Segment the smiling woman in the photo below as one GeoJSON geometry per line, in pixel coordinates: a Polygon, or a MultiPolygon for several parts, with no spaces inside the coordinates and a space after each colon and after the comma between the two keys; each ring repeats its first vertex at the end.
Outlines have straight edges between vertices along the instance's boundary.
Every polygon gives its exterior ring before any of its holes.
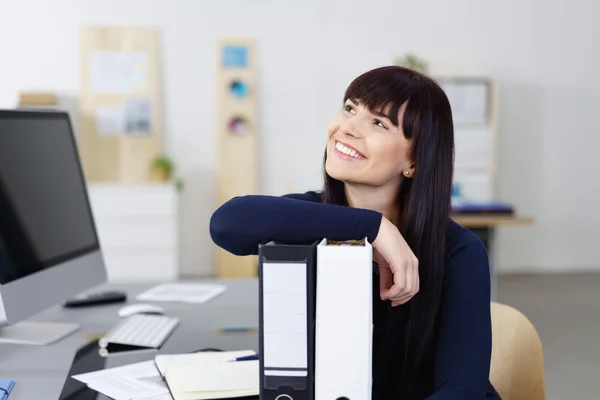
{"type": "Polygon", "coordinates": [[[452,114],[448,99],[437,83],[423,74],[401,67],[382,67],[362,74],[351,83],[344,94],[342,107],[333,117],[327,131],[327,144],[323,161],[324,179],[323,191],[279,196],[248,195],[232,199],[219,208],[211,218],[211,235],[215,243],[234,254],[257,254],[259,244],[273,240],[286,243],[310,243],[326,237],[331,240],[367,239],[372,243],[377,264],[373,303],[373,400],[410,399],[446,400],[499,398],[489,382],[491,350],[490,280],[487,254],[482,242],[469,230],[450,220],[450,198],[453,172],[454,138],[452,114]]]}
{"type": "MultiPolygon", "coordinates": [[[[372,111],[355,98],[346,100],[342,109],[332,120],[328,131],[329,139],[327,154],[331,156],[327,158],[326,168],[329,175],[339,180],[356,183],[379,184],[390,180],[390,175],[400,176],[402,171],[412,172],[411,162],[408,158],[410,143],[403,133],[402,128],[392,122],[391,118],[382,111],[372,111]],[[345,163],[339,160],[360,160],[365,162],[354,164],[345,163]]],[[[394,182],[389,182],[397,187],[400,182],[397,178],[394,182]]]]}

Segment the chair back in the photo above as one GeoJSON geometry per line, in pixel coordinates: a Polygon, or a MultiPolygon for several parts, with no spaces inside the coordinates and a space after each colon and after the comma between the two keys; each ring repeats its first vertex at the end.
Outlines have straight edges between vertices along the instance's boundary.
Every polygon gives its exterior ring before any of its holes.
{"type": "Polygon", "coordinates": [[[493,340],[490,377],[490,381],[503,400],[546,400],[542,344],[539,336],[533,324],[519,311],[509,306],[492,301],[491,306],[493,340]]]}

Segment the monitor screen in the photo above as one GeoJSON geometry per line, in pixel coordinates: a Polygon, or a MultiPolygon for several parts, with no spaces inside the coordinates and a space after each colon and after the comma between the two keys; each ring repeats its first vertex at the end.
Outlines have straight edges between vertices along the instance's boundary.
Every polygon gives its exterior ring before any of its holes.
{"type": "Polygon", "coordinates": [[[31,274],[99,248],[98,241],[88,201],[86,188],[79,163],[77,150],[67,115],[62,113],[28,112],[5,112],[0,112],[0,284],[4,284],[31,274]]]}

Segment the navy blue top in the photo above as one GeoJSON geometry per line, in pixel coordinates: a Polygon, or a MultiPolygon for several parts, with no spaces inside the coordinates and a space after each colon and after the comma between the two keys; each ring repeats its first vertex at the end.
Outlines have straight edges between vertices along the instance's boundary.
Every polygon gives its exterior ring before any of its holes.
{"type": "MultiPolygon", "coordinates": [[[[487,252],[481,240],[470,230],[450,221],[448,225],[445,256],[443,291],[440,307],[440,319],[436,345],[433,394],[427,400],[453,400],[500,399],[489,382],[490,361],[492,340],[490,306],[490,272],[487,252]]],[[[210,233],[215,244],[236,255],[257,255],[259,245],[273,240],[288,243],[303,244],[323,239],[342,240],[366,238],[372,243],[376,239],[382,217],[381,213],[375,211],[321,203],[321,193],[310,192],[302,194],[292,194],[281,196],[250,195],[237,197],[227,202],[214,212],[210,222],[210,233]]],[[[383,303],[376,293],[374,300],[383,303]]]]}

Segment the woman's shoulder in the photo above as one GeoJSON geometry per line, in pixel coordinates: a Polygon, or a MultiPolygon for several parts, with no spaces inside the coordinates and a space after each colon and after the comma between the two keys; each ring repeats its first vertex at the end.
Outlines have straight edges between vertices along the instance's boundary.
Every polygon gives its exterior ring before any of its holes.
{"type": "Polygon", "coordinates": [[[322,191],[311,190],[303,193],[292,193],[286,194],[281,197],[284,197],[299,200],[317,202],[321,202],[322,200],[322,191]]]}

